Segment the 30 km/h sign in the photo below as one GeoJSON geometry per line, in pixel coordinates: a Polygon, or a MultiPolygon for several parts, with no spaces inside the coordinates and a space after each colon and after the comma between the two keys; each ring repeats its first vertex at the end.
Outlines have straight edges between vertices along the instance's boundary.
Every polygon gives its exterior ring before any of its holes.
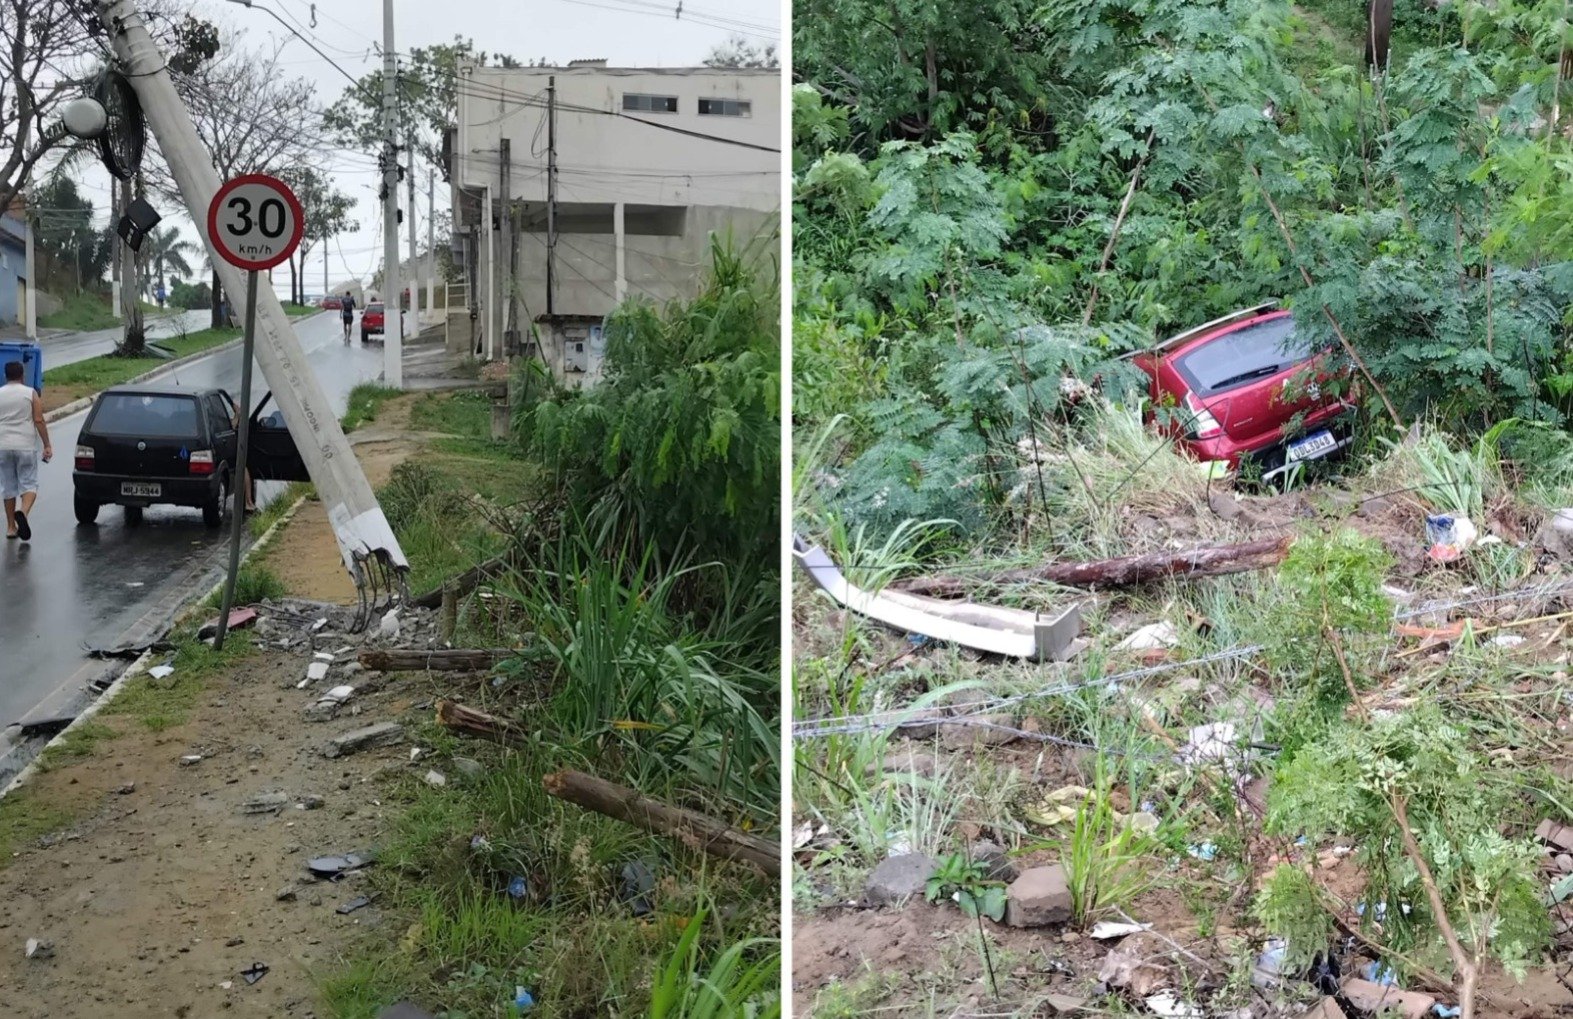
{"type": "Polygon", "coordinates": [[[285,261],[296,249],[303,236],[304,216],[300,202],[282,181],[264,174],[248,174],[229,180],[218,189],[208,209],[209,235],[221,258],[238,267],[253,271],[266,270],[285,261]]]}

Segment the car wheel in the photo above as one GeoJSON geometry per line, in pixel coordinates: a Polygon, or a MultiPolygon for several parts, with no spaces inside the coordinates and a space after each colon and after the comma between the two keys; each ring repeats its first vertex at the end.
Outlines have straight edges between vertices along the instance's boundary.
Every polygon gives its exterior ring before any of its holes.
{"type": "Polygon", "coordinates": [[[95,523],[100,508],[98,503],[89,500],[78,494],[74,496],[74,509],[76,518],[79,524],[90,525],[95,523]]]}
{"type": "Polygon", "coordinates": [[[126,526],[136,526],[141,524],[143,520],[143,506],[124,506],[124,518],[126,526]]]}
{"type": "Polygon", "coordinates": [[[203,520],[206,527],[216,529],[222,525],[223,509],[227,493],[227,484],[221,480],[214,495],[202,507],[203,520]]]}

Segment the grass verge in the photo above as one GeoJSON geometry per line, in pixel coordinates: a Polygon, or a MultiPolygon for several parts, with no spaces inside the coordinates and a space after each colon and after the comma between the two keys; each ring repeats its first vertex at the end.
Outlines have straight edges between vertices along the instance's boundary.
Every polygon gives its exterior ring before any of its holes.
{"type": "MultiPolygon", "coordinates": [[[[84,360],[45,371],[43,397],[46,411],[54,409],[168,364],[168,360],[160,357],[122,357],[111,354],[84,360]]],[[[205,330],[159,341],[159,345],[173,352],[177,358],[217,347],[238,337],[241,330],[224,328],[205,330]]]]}
{"type": "Polygon", "coordinates": [[[375,421],[378,412],[384,403],[401,395],[403,391],[375,383],[361,383],[353,388],[349,396],[346,412],[341,419],[341,426],[345,432],[349,432],[375,421]]]}
{"type": "Polygon", "coordinates": [[[222,651],[217,651],[196,639],[194,630],[188,630],[171,639],[176,649],[161,658],[160,663],[172,666],[175,671],[163,680],[155,680],[145,673],[130,680],[118,696],[101,713],[107,717],[125,717],[151,731],[158,732],[185,723],[208,678],[230,668],[251,654],[253,637],[250,631],[231,632],[222,651]]]}

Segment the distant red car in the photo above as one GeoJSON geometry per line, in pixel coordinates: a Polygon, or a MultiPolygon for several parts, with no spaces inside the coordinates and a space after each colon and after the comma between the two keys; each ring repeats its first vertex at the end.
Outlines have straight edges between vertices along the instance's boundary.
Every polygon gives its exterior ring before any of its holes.
{"type": "Polygon", "coordinates": [[[331,295],[321,299],[320,307],[325,310],[339,310],[342,306],[342,297],[331,295]]]}
{"type": "MultiPolygon", "coordinates": [[[[367,305],[361,317],[361,344],[368,344],[372,335],[382,337],[385,331],[385,308],[383,302],[375,302],[367,305]]],[[[401,320],[405,314],[401,309],[401,320]]]]}
{"type": "Polygon", "coordinates": [[[1169,407],[1159,427],[1176,438],[1193,455],[1202,461],[1224,461],[1237,470],[1246,460],[1259,466],[1266,482],[1298,464],[1324,458],[1349,445],[1354,405],[1330,390],[1345,389],[1326,367],[1328,351],[1315,349],[1296,330],[1291,313],[1270,303],[1242,310],[1178,334],[1132,359],[1149,377],[1154,420],[1169,407]]]}

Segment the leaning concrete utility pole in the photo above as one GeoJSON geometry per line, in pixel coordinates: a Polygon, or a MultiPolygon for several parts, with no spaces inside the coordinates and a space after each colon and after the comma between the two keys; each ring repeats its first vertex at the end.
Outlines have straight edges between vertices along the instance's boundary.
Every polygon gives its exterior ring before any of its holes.
{"type": "MultiPolygon", "coordinates": [[[[376,575],[375,570],[396,570],[401,586],[409,565],[394,535],[283,310],[271,288],[263,288],[259,294],[255,359],[266,379],[326,510],[346,567],[364,594],[376,575]]],[[[146,119],[171,170],[187,210],[202,237],[221,284],[233,302],[247,291],[242,270],[222,260],[209,234],[205,215],[221,183],[169,75],[163,58],[131,0],[96,0],[97,10],[110,35],[114,51],[138,97],[146,119]]]]}
{"type": "Polygon", "coordinates": [[[402,288],[399,270],[398,233],[398,181],[399,169],[396,106],[397,61],[394,41],[393,0],[383,0],[384,58],[383,91],[384,151],[381,159],[383,174],[384,253],[383,294],[385,313],[384,346],[384,383],[393,388],[402,388],[402,320],[399,313],[402,288]]]}

